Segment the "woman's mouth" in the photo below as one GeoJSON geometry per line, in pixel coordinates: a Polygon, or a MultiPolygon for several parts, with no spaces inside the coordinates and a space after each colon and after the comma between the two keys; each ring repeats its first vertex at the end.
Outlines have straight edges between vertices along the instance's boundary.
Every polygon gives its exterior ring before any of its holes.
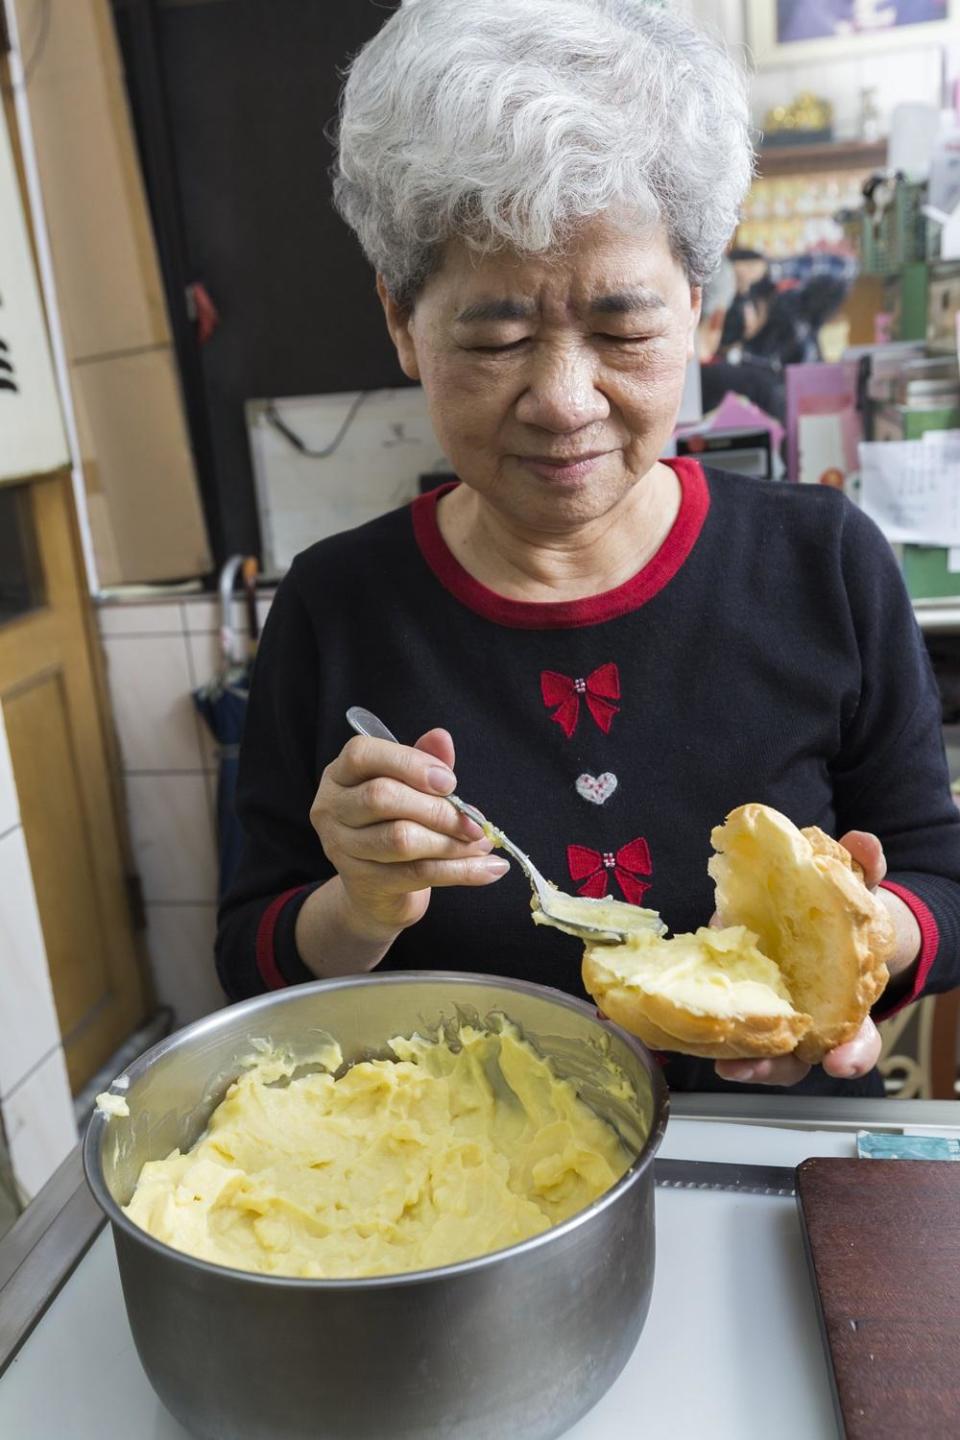
{"type": "Polygon", "coordinates": [[[585,452],[581,454],[560,457],[540,456],[519,456],[520,463],[541,478],[552,481],[577,481],[587,476],[597,465],[607,452],[585,452]]]}

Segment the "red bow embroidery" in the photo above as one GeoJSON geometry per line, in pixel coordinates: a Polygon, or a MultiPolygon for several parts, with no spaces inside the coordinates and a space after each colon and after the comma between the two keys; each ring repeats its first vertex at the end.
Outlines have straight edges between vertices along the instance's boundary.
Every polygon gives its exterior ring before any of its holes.
{"type": "Polygon", "coordinates": [[[605,733],[609,732],[613,719],[619,710],[620,688],[618,667],[614,662],[598,666],[588,677],[572,679],[557,672],[547,671],[541,672],[541,690],[544,703],[546,707],[558,706],[550,718],[560,726],[569,741],[578,725],[581,695],[600,729],[605,733]]]}
{"type": "Polygon", "coordinates": [[[572,880],[585,882],[578,887],[578,894],[594,898],[603,898],[607,893],[609,871],[614,873],[625,898],[630,903],[639,905],[650,883],[638,879],[638,875],[652,875],[652,864],[648,845],[645,839],[639,838],[626,844],[616,852],[601,852],[579,845],[567,846],[568,867],[572,880]]]}

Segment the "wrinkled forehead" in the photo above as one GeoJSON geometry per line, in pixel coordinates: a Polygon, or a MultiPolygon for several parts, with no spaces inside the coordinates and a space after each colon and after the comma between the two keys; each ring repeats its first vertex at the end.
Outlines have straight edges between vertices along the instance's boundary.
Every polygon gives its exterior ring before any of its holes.
{"type": "Polygon", "coordinates": [[[689,286],[661,227],[631,235],[611,225],[586,226],[562,248],[542,254],[519,254],[506,248],[481,255],[460,240],[449,241],[422,295],[446,322],[463,326],[535,319],[561,320],[574,317],[652,314],[689,299],[689,286]]]}

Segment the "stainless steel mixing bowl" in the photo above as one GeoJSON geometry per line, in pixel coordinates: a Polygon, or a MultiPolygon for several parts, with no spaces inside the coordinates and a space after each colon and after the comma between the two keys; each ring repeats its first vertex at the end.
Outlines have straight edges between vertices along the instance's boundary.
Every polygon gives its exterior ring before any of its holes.
{"type": "Polygon", "coordinates": [[[310,984],[258,998],[213,1014],[155,1046],[127,1070],[129,1119],[94,1113],[84,1141],[87,1182],[111,1222],[130,1324],[143,1367],[163,1402],[193,1435],[209,1440],[544,1440],[561,1435],[603,1395],[624,1366],[641,1334],[654,1277],[653,1159],[666,1123],[668,1100],[659,1068],[640,1042],[598,1019],[591,1008],[559,992],[518,981],[460,974],[400,972],[310,984]],[[432,1271],[354,1280],[277,1279],[200,1262],[153,1239],[122,1214],[144,1162],[193,1145],[232,1080],[250,1059],[254,1039],[307,1058],[325,1033],[338,1039],[347,1063],[386,1051],[387,1040],[463,1017],[473,1023],[506,1014],[619,1132],[636,1158],[622,1179],[593,1205],[549,1231],[507,1250],[432,1271]]]}

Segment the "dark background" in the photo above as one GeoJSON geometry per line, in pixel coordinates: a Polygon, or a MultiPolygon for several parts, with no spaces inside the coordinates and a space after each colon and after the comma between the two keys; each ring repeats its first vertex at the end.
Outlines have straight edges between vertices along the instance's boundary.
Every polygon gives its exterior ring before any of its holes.
{"type": "Polygon", "coordinates": [[[329,174],[334,149],[325,134],[335,119],[343,65],[385,21],[393,7],[368,0],[113,0],[113,9],[165,282],[204,508],[217,567],[231,553],[259,554],[260,538],[244,413],[245,400],[406,385],[385,331],[372,273],[351,233],[333,210],[329,174]],[[220,324],[206,344],[200,345],[186,302],[187,286],[201,281],[219,312],[220,324]]]}

